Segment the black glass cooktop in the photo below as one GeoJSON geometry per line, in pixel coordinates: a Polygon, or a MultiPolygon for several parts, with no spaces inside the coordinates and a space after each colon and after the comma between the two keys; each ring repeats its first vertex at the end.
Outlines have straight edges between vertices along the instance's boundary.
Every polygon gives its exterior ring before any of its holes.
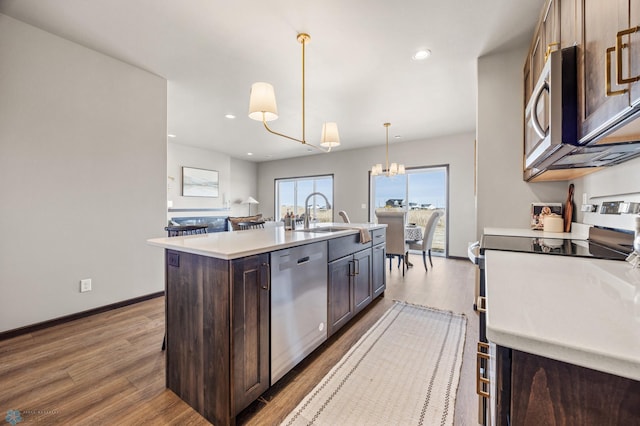
{"type": "MultiPolygon", "coordinates": [[[[587,240],[559,239],[553,238],[488,235],[483,235],[480,250],[480,254],[484,254],[484,250],[495,250],[519,252],[584,257],[614,260],[625,260],[628,255],[632,250],[631,246],[627,252],[612,249],[604,245],[587,240]]],[[[624,250],[625,246],[620,248],[624,250]]]]}

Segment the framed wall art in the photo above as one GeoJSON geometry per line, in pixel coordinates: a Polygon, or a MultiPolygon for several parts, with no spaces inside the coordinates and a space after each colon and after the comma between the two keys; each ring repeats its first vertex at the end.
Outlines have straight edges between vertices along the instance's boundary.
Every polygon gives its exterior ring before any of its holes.
{"type": "Polygon", "coordinates": [[[195,168],[187,167],[182,167],[182,196],[203,197],[219,197],[219,175],[218,171],[195,168]]]}

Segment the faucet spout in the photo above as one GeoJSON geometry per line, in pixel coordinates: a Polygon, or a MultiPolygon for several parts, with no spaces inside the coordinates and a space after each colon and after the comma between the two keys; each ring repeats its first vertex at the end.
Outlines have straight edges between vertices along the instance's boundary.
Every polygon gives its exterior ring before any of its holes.
{"type": "Polygon", "coordinates": [[[314,192],[310,194],[309,194],[305,200],[305,207],[304,228],[307,229],[309,228],[309,208],[308,204],[309,200],[312,196],[317,195],[322,196],[325,200],[327,209],[328,209],[332,208],[330,203],[328,199],[323,193],[319,192],[314,192]]]}

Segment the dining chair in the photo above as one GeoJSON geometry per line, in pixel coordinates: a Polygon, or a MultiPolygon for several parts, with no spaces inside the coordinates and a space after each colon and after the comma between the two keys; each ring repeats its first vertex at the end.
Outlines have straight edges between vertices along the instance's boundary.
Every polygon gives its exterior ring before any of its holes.
{"type": "Polygon", "coordinates": [[[337,214],[343,219],[344,223],[350,223],[349,217],[348,216],[346,212],[347,211],[342,210],[337,214]]]}
{"type": "Polygon", "coordinates": [[[168,233],[168,237],[182,236],[189,235],[206,234],[208,231],[208,225],[171,225],[164,228],[168,233]]]}
{"type": "Polygon", "coordinates": [[[436,228],[440,217],[443,216],[443,212],[438,210],[432,213],[426,224],[423,239],[420,241],[413,242],[409,244],[409,249],[416,250],[421,250],[423,259],[424,266],[426,271],[428,271],[426,260],[427,252],[429,257],[429,262],[433,268],[433,265],[431,255],[432,244],[436,228]]]}
{"type": "Polygon", "coordinates": [[[408,245],[405,239],[405,228],[407,213],[406,211],[388,211],[385,209],[380,209],[375,212],[378,223],[387,225],[386,236],[386,253],[390,260],[390,271],[391,269],[394,257],[399,257],[399,268],[402,264],[402,273],[404,277],[406,266],[405,258],[408,251],[408,245]]]}

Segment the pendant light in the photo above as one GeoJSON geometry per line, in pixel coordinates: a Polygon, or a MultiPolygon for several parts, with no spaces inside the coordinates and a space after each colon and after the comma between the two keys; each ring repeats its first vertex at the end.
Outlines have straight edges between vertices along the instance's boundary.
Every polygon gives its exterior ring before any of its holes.
{"type": "Polygon", "coordinates": [[[383,170],[383,166],[379,163],[371,167],[371,176],[384,175],[388,177],[396,175],[400,175],[405,174],[405,167],[403,164],[393,163],[389,164],[389,127],[392,123],[384,123],[384,127],[386,128],[386,169],[383,170]]]}
{"type": "Polygon", "coordinates": [[[330,152],[333,147],[341,145],[337,125],[335,122],[328,122],[324,123],[322,129],[320,146],[319,147],[306,141],[305,130],[305,46],[310,40],[310,35],[301,33],[296,36],[298,41],[302,46],[302,138],[300,139],[285,135],[272,130],[267,123],[278,118],[274,87],[270,84],[265,82],[257,82],[252,85],[250,97],[249,117],[254,120],[261,121],[268,132],[312,147],[324,152],[330,152]]]}

